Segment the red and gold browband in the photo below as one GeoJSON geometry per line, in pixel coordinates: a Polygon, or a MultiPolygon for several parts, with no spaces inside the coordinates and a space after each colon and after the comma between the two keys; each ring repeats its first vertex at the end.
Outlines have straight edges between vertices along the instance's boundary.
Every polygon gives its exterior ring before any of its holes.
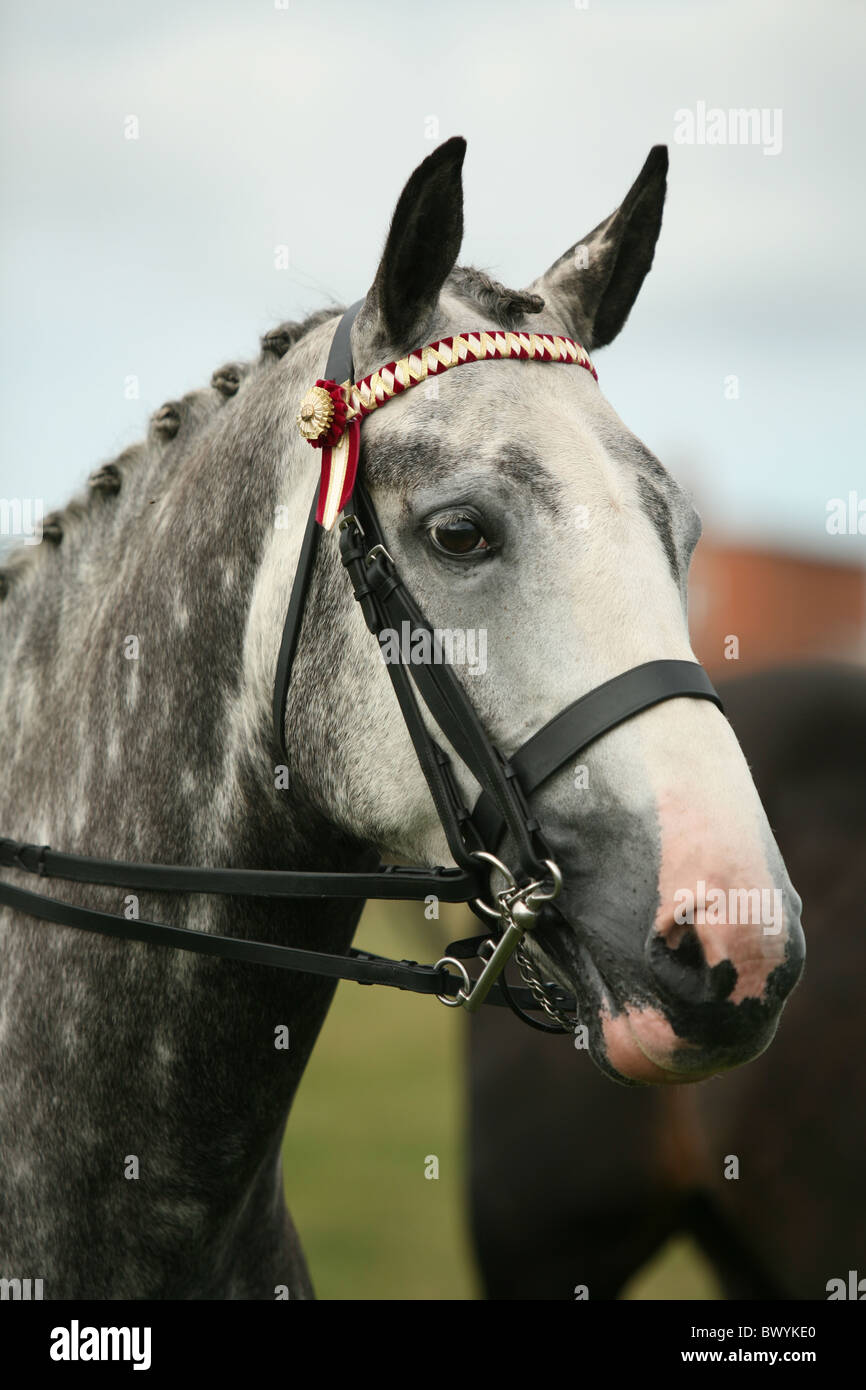
{"type": "Polygon", "coordinates": [[[496,330],[480,330],[434,341],[417,352],[385,365],[356,383],[319,379],[302,400],[296,420],[302,435],[313,447],[322,449],[322,476],[316,520],[329,530],[351,494],[357,470],[361,421],[379,406],[413,386],[463,363],[494,359],[514,359],[572,363],[587,369],[597,381],[597,374],[586,351],[574,340],[556,335],[496,330]]]}

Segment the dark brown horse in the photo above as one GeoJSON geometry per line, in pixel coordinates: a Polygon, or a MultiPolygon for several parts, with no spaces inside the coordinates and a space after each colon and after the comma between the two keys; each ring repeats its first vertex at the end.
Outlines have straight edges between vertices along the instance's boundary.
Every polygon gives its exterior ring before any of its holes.
{"type": "Polygon", "coordinates": [[[772,1047],[745,1068],[694,1086],[636,1089],[611,1084],[567,1041],[513,1028],[496,1010],[475,1020],[471,1031],[471,1206],[479,1262],[488,1297],[500,1299],[572,1299],[577,1285],[586,1285],[590,1299],[614,1298],[631,1275],[675,1232],[689,1232],[713,1262],[728,1298],[827,1298],[829,1280],[866,1275],[866,1124],[862,1096],[866,1079],[864,866],[866,862],[866,671],[852,667],[818,667],[756,674],[719,686],[792,878],[802,896],[810,950],[803,982],[791,1000],[772,1047]]]}

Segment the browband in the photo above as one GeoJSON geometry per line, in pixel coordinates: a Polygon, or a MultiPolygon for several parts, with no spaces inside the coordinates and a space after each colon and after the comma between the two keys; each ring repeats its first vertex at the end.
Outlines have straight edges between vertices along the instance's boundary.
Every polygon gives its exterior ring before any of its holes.
{"type": "MultiPolygon", "coordinates": [[[[572,339],[558,335],[496,330],[476,330],[440,339],[378,369],[354,383],[350,376],[340,384],[331,375],[318,379],[302,400],[296,420],[302,436],[314,447],[323,449],[321,485],[315,520],[326,529],[330,529],[352,492],[357,472],[360,422],[370,413],[403,392],[454,367],[483,360],[510,359],[568,363],[586,368],[597,382],[597,373],[585,349],[572,339]]],[[[347,337],[360,304],[354,305],[341,322],[341,329],[348,320],[347,337]]],[[[348,343],[338,343],[335,336],[334,347],[344,354],[348,343]]]]}

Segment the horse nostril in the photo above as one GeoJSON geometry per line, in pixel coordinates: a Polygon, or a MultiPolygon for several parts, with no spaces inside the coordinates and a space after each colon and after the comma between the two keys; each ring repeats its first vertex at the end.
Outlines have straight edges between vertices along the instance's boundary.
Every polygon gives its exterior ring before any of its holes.
{"type": "Polygon", "coordinates": [[[700,939],[693,926],[674,926],[667,935],[653,928],[648,935],[645,947],[645,955],[652,974],[664,993],[679,1000],[697,1004],[721,1001],[729,997],[736,984],[737,972],[731,960],[724,960],[712,967],[708,965],[700,939]]]}

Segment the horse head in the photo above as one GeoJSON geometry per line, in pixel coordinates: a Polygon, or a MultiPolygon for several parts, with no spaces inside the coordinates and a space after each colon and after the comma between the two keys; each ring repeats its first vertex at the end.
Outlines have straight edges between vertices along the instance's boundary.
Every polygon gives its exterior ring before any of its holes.
{"type": "MultiPolygon", "coordinates": [[[[702,526],[690,499],[649,449],[626,428],[589,371],[531,361],[472,361],[396,398],[364,422],[359,463],[401,576],[431,625],[461,637],[459,677],[491,740],[508,756],[568,703],[632,667],[659,659],[693,661],[687,620],[688,566],[702,526]]],[[[757,1056],[773,1037],[784,1000],[800,976],[804,953],[800,908],[737,741],[724,715],[706,700],[680,698],[645,710],[597,740],[535,793],[533,808],[564,877],[564,892],[528,939],[539,969],[576,993],[592,1056],[607,1073],[624,1081],[694,1081],[757,1056]]],[[[356,378],[433,342],[475,329],[565,335],[592,353],[618,336],[652,262],[665,196],[667,152],[654,148],[621,206],[524,290],[510,291],[476,270],[456,266],[463,230],[461,170],[466,144],[454,138],[435,151],[412,175],[398,202],[375,279],[351,329],[356,378]]],[[[287,717],[315,699],[317,714],[318,809],[380,852],[433,864],[447,861],[448,845],[394,700],[382,659],[357,612],[347,613],[334,566],[330,632],[319,641],[317,671],[335,673],[327,706],[302,678],[287,717]]],[[[467,806],[477,797],[478,786],[456,755],[453,763],[467,806]]],[[[499,850],[506,864],[514,848],[506,839],[499,850]]]]}

